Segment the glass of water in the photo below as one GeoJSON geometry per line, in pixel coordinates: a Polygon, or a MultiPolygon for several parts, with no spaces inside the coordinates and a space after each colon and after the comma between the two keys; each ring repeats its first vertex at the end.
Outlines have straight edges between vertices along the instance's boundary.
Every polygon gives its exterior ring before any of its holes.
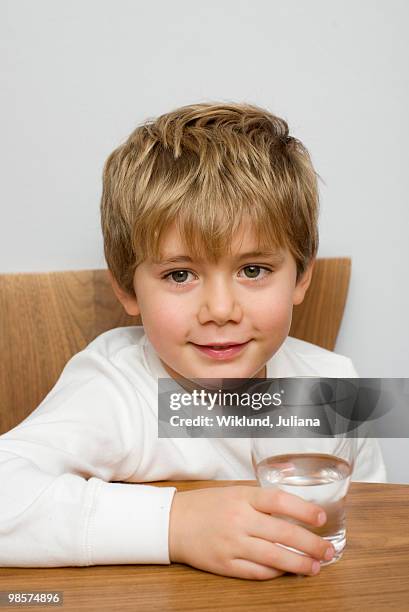
{"type": "MultiPolygon", "coordinates": [[[[336,553],[331,561],[321,561],[321,566],[333,563],[341,558],[346,542],[345,501],[349,486],[357,452],[357,438],[343,435],[331,438],[253,438],[251,442],[252,463],[260,486],[280,489],[299,496],[322,507],[326,511],[327,521],[323,526],[315,528],[290,517],[279,516],[287,521],[300,525],[332,543],[336,553]]],[[[306,554],[301,551],[286,547],[300,554],[306,554]]]]}

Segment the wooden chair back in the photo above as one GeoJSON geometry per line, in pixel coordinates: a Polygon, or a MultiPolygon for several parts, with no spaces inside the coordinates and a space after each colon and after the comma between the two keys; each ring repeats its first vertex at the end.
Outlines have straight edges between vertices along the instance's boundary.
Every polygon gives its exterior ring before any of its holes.
{"type": "MultiPolygon", "coordinates": [[[[127,316],[111,288],[106,269],[38,273],[0,274],[0,434],[13,428],[32,412],[56,383],[64,366],[73,355],[81,350],[98,335],[112,328],[142,323],[139,317],[127,316]]],[[[351,261],[347,258],[317,259],[310,287],[302,304],[294,308],[290,335],[333,350],[342,318],[349,284],[351,261]]]]}

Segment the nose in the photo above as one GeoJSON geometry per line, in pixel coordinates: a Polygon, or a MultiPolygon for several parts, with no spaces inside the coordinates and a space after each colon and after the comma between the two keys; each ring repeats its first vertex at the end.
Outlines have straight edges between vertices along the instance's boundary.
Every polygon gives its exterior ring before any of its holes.
{"type": "Polygon", "coordinates": [[[199,308],[199,322],[203,324],[209,321],[213,321],[219,325],[223,325],[229,321],[239,322],[242,317],[242,308],[231,282],[227,281],[225,277],[221,275],[204,285],[199,308]]]}

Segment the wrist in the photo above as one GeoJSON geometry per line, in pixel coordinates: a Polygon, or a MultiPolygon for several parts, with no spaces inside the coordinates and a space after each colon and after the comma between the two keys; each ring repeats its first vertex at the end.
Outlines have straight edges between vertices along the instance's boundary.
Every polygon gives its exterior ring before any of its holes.
{"type": "Polygon", "coordinates": [[[183,493],[177,492],[174,494],[170,511],[169,524],[169,558],[171,562],[178,563],[183,562],[182,556],[180,550],[181,539],[180,526],[181,513],[180,506],[180,497],[183,493]]]}

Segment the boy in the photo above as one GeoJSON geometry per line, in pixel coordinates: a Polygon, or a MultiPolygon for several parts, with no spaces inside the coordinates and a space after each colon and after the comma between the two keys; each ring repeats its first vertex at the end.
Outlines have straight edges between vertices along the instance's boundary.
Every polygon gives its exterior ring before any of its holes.
{"type": "MultiPolygon", "coordinates": [[[[101,211],[104,247],[113,289],[129,315],[141,314],[143,326],[115,329],[102,334],[68,362],[58,382],[38,408],[18,426],[0,438],[0,566],[45,566],[182,562],[221,575],[264,580],[288,572],[316,575],[320,559],[330,559],[334,550],[321,537],[272,514],[295,518],[316,527],[327,519],[321,508],[292,495],[258,487],[238,486],[184,492],[134,483],[178,479],[253,479],[248,439],[159,439],[157,435],[157,378],[162,377],[185,379],[309,376],[356,377],[351,360],[288,336],[293,305],[301,303],[308,288],[318,245],[318,195],[316,175],[305,147],[288,133],[287,123],[263,109],[245,104],[199,104],[178,109],[140,126],[109,156],[104,169],[101,211]],[[227,349],[203,349],[204,345],[217,346],[234,343],[242,346],[230,357],[227,349]],[[289,545],[306,553],[302,556],[278,545],[289,545]]],[[[362,441],[354,473],[354,480],[385,481],[384,465],[376,440],[362,441]]]]}

